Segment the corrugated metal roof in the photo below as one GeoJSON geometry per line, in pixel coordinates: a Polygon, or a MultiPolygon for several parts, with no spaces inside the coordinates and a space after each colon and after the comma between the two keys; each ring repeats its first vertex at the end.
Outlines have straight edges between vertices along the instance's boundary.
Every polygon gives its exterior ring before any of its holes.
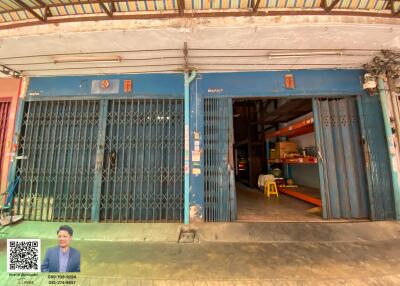
{"type": "Polygon", "coordinates": [[[0,24],[10,23],[31,20],[40,20],[44,22],[48,19],[56,17],[87,16],[124,15],[143,13],[174,12],[185,11],[186,13],[214,11],[216,12],[243,11],[249,11],[254,10],[254,6],[258,3],[258,11],[268,9],[280,10],[297,9],[313,9],[323,12],[325,6],[325,10],[347,10],[370,11],[380,12],[399,16],[400,0],[133,0],[117,1],[103,0],[0,0],[0,24]],[[48,10],[46,18],[46,9],[48,10]]]}

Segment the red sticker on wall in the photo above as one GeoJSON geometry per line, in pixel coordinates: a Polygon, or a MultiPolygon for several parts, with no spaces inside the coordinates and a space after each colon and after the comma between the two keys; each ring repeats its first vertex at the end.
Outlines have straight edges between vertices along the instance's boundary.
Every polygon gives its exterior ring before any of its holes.
{"type": "Polygon", "coordinates": [[[291,74],[286,74],[285,77],[285,88],[290,89],[294,89],[295,87],[294,76],[291,74]]]}
{"type": "Polygon", "coordinates": [[[132,80],[124,80],[124,93],[127,93],[132,91],[132,80]]]}

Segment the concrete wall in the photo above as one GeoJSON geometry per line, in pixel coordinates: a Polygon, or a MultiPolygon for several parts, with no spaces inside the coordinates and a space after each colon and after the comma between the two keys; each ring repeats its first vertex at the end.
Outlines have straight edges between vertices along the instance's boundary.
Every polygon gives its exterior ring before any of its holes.
{"type": "Polygon", "coordinates": [[[3,157],[2,168],[0,186],[0,192],[5,192],[7,185],[7,178],[9,166],[12,151],[12,144],[17,105],[20,87],[20,79],[4,78],[0,78],[0,101],[10,101],[11,104],[8,116],[8,122],[5,141],[4,158],[3,157]]]}
{"type": "Polygon", "coordinates": [[[214,17],[120,20],[76,22],[41,25],[0,30],[2,63],[9,64],[24,63],[15,68],[23,70],[24,76],[47,76],[127,73],[170,72],[182,70],[184,66],[184,55],[182,50],[186,41],[189,48],[189,65],[201,71],[219,72],[224,71],[274,70],[328,68],[361,68],[365,63],[369,62],[383,49],[398,49],[400,36],[400,17],[359,17],[326,15],[320,16],[314,15],[302,16],[291,16],[243,17],[214,17]],[[123,61],[98,65],[92,62],[75,64],[69,63],[54,63],[54,54],[89,54],[96,51],[111,53],[121,57],[123,61]],[[333,54],[301,57],[269,56],[269,54],[278,53],[281,49],[294,52],[299,49],[331,49],[338,50],[338,55],[333,54]],[[146,59],[137,65],[131,61],[124,63],[129,58],[146,59]],[[14,58],[21,56],[35,56],[28,61],[14,58]],[[221,55],[234,58],[220,58],[221,55]],[[43,62],[39,67],[36,62],[43,62]],[[23,46],[20,39],[24,40],[23,46]]]}

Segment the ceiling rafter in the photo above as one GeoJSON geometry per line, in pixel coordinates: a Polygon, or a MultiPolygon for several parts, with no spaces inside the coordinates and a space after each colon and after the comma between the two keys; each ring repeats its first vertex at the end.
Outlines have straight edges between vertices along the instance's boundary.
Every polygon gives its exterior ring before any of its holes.
{"type": "Polygon", "coordinates": [[[50,10],[50,7],[45,3],[41,0],[34,0],[40,5],[41,5],[42,8],[44,8],[44,16],[47,21],[48,16],[49,17],[52,17],[53,16],[50,10]]]}
{"type": "MultiPolygon", "coordinates": [[[[166,18],[189,17],[214,17],[257,16],[268,16],[323,15],[329,13],[329,15],[363,16],[378,17],[400,17],[400,9],[395,7],[400,0],[385,0],[388,4],[380,11],[371,11],[361,10],[356,8],[352,11],[341,9],[337,6],[340,0],[322,0],[319,7],[315,6],[314,9],[300,10],[281,9],[264,11],[258,11],[262,0],[251,0],[250,9],[239,11],[231,11],[224,9],[208,11],[204,10],[193,10],[189,13],[185,12],[185,0],[177,0],[177,7],[173,10],[166,10],[161,12],[149,10],[145,12],[153,12],[151,13],[143,13],[136,11],[138,13],[115,13],[120,11],[118,4],[121,0],[71,0],[68,2],[49,2],[42,0],[12,0],[17,6],[17,8],[3,9],[0,13],[0,17],[6,15],[12,12],[18,13],[24,11],[33,15],[39,21],[33,21],[29,18],[25,20],[25,17],[15,18],[8,15],[7,19],[11,17],[11,21],[6,21],[0,22],[0,29],[6,29],[18,27],[36,25],[42,23],[57,23],[83,21],[102,20],[114,19],[118,20],[123,19],[153,19],[166,18]],[[56,15],[55,8],[64,7],[66,11],[72,11],[71,7],[77,7],[82,5],[96,5],[100,10],[90,11],[83,14],[79,14],[71,13],[56,15]],[[389,9],[393,13],[386,13],[389,9]],[[56,18],[53,16],[60,16],[56,18]]],[[[134,0],[140,2],[150,0],[134,0]]]]}
{"type": "Polygon", "coordinates": [[[327,0],[322,0],[321,3],[321,8],[323,8],[325,12],[329,12],[338,4],[340,0],[336,0],[332,1],[328,6],[328,4],[327,0]]]}
{"type": "Polygon", "coordinates": [[[178,7],[179,15],[182,16],[184,15],[185,5],[185,1],[183,0],[178,0],[177,3],[178,3],[178,7]]]}
{"type": "Polygon", "coordinates": [[[257,13],[258,7],[259,9],[259,5],[261,1],[262,0],[256,0],[256,3],[255,0],[253,0],[251,1],[252,7],[252,9],[253,13],[257,13]]]}
{"type": "MultiPolygon", "coordinates": [[[[78,0],[78,2],[73,2],[73,1],[66,3],[62,2],[58,3],[47,4],[42,1],[44,0],[29,0],[40,5],[32,7],[28,5],[24,2],[26,0],[12,0],[21,8],[17,9],[13,9],[1,11],[0,14],[5,14],[9,13],[14,12],[28,11],[41,21],[45,22],[49,16],[50,17],[54,16],[51,12],[51,8],[69,7],[73,7],[79,5],[87,5],[98,4],[102,10],[106,13],[108,17],[112,17],[114,13],[118,11],[117,6],[117,2],[127,2],[120,0],[78,0]],[[33,10],[35,9],[45,9],[44,13],[45,17],[42,17],[33,10]],[[109,3],[110,8],[107,7],[109,3]]],[[[178,3],[179,15],[183,17],[185,6],[185,0],[177,0],[178,3]]],[[[135,2],[145,2],[150,0],[135,0],[135,2]]],[[[69,15],[60,15],[63,16],[71,16],[69,15]]],[[[93,13],[86,13],[89,14],[95,14],[93,13]]]]}
{"type": "Polygon", "coordinates": [[[325,10],[327,6],[327,1],[325,0],[321,0],[320,7],[324,9],[325,10]]]}
{"type": "Polygon", "coordinates": [[[327,12],[332,10],[339,2],[341,0],[335,0],[331,3],[332,4],[328,6],[326,12],[327,10],[327,12]]]}
{"type": "Polygon", "coordinates": [[[47,17],[43,17],[37,13],[34,9],[27,4],[21,0],[13,0],[15,3],[26,10],[31,14],[42,22],[46,22],[47,21],[47,17]]]}
{"type": "Polygon", "coordinates": [[[111,0],[111,4],[110,2],[111,6],[111,9],[113,13],[117,11],[117,9],[116,4],[114,0],[111,0]]]}
{"type": "Polygon", "coordinates": [[[106,1],[102,0],[100,0],[99,3],[99,4],[102,9],[109,17],[113,17],[114,8],[115,8],[113,4],[115,3],[112,3],[114,1],[111,1],[111,7],[109,9],[106,5],[106,1]]]}
{"type": "Polygon", "coordinates": [[[399,2],[400,0],[388,0],[388,3],[386,9],[390,9],[392,14],[395,15],[399,15],[400,13],[400,8],[397,9],[397,12],[394,4],[395,2],[399,2]]]}

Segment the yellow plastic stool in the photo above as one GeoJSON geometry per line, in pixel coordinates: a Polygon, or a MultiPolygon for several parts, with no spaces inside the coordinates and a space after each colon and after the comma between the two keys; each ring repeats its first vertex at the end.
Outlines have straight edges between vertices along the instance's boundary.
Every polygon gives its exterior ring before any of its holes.
{"type": "Polygon", "coordinates": [[[267,197],[270,197],[270,195],[277,195],[275,196],[279,197],[277,186],[275,182],[276,181],[273,181],[267,180],[264,187],[264,195],[267,195],[267,197]]]}

